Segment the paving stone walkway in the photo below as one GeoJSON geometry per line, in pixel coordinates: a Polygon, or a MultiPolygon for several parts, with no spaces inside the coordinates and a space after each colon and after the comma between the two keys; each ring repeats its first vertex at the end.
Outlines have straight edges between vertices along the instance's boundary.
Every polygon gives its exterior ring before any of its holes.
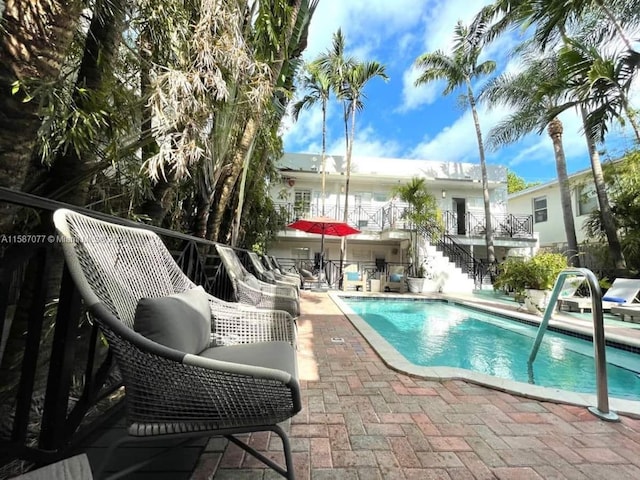
{"type": "MultiPolygon", "coordinates": [[[[532,400],[459,381],[437,382],[413,378],[389,369],[325,294],[303,292],[302,314],[299,320],[300,345],[299,360],[304,409],[288,424],[297,480],[352,479],[533,480],[537,479],[578,480],[640,480],[640,419],[621,417],[621,423],[610,423],[599,420],[584,408],[532,400]]],[[[280,476],[223,439],[211,439],[193,474],[192,479],[276,479],[280,476]]],[[[249,439],[250,445],[272,458],[283,461],[281,443],[276,435],[254,434],[249,439]]]]}

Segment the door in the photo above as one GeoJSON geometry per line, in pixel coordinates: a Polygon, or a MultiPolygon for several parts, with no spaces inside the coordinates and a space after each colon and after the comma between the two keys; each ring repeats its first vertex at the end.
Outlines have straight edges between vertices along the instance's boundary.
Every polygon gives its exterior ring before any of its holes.
{"type": "Polygon", "coordinates": [[[452,198],[453,208],[456,214],[457,222],[457,235],[466,235],[466,200],[463,198],[452,198]]]}

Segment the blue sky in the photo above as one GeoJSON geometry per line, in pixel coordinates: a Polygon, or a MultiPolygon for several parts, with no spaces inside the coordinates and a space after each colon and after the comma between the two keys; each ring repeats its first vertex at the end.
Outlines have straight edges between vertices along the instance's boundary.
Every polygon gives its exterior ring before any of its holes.
{"type": "MultiPolygon", "coordinates": [[[[365,108],[357,116],[354,155],[478,163],[478,152],[471,112],[458,107],[459,91],[443,98],[444,83],[436,82],[427,86],[415,87],[416,71],[411,67],[420,54],[438,49],[449,52],[455,24],[459,19],[467,24],[479,9],[490,2],[483,0],[320,0],[310,30],[309,44],[304,56],[309,61],[330,46],[332,34],[341,26],[346,40],[347,53],[363,60],[377,60],[385,65],[390,79],[386,83],[376,78],[369,83],[365,91],[365,108]]],[[[529,135],[516,144],[494,151],[487,151],[487,163],[504,165],[528,181],[547,181],[556,178],[555,162],[550,138],[544,133],[529,135]]],[[[296,124],[287,118],[283,125],[285,152],[321,153],[321,112],[319,107],[302,112],[296,124]]],[[[565,126],[564,143],[569,173],[589,168],[589,161],[585,141],[580,131],[580,122],[574,112],[567,112],[560,117],[565,126]]],[[[509,56],[510,49],[519,42],[516,34],[501,38],[486,49],[481,60],[490,59],[497,62],[497,73],[518,68],[518,61],[509,56]]],[[[345,155],[342,106],[333,101],[329,108],[327,149],[329,154],[345,155]]],[[[600,147],[613,157],[632,145],[631,137],[614,125],[605,145],[600,147]]],[[[480,105],[479,113],[483,136],[509,113],[504,107],[490,109],[480,105]]]]}

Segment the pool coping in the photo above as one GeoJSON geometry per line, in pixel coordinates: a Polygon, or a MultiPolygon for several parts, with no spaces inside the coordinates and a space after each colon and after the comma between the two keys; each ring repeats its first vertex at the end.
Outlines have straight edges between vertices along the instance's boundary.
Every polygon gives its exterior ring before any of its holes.
{"type": "MultiPolygon", "coordinates": [[[[448,301],[509,317],[525,317],[527,321],[540,322],[541,318],[534,315],[502,309],[472,302],[453,295],[435,294],[410,295],[402,294],[366,294],[329,292],[329,296],[370,345],[388,367],[406,374],[431,380],[462,380],[498,390],[523,396],[532,399],[588,407],[597,405],[597,395],[576,392],[530,384],[496,377],[456,367],[427,367],[415,365],[406,359],[385,339],[372,327],[351,309],[341,298],[345,296],[411,299],[436,299],[448,301]]],[[[612,397],[609,397],[609,409],[618,413],[640,419],[640,402],[612,397]]],[[[623,337],[615,338],[607,336],[615,341],[621,341],[623,337]]],[[[588,333],[582,328],[579,333],[588,333]]],[[[561,328],[566,328],[564,322],[561,328]]],[[[569,325],[566,330],[572,330],[569,325]]]]}

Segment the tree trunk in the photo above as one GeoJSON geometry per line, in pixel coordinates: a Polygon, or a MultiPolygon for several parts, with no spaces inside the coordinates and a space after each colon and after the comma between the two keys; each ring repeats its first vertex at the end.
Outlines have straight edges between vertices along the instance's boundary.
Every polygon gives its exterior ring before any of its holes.
{"type": "MultiPolygon", "coordinates": [[[[600,218],[603,229],[605,232],[609,246],[609,252],[617,275],[623,275],[626,271],[626,264],[623,256],[620,242],[608,199],[605,182],[599,155],[595,142],[589,135],[585,134],[590,158],[595,187],[597,195],[600,212],[600,218]]],[[[580,109],[583,122],[586,132],[586,121],[587,113],[582,105],[580,109]]]]}
{"type": "MultiPolygon", "coordinates": [[[[39,83],[52,82],[57,78],[73,37],[83,3],[78,0],[32,0],[28,2],[17,0],[6,0],[2,20],[2,32],[0,36],[0,186],[18,190],[23,188],[41,122],[38,98],[25,102],[25,93],[21,91],[12,95],[13,84],[33,80],[39,83]]],[[[6,232],[10,230],[16,210],[4,204],[0,209],[0,231],[6,232]]]]}
{"type": "MultiPolygon", "coordinates": [[[[351,120],[351,130],[348,134],[347,141],[346,175],[345,186],[345,198],[343,218],[344,223],[348,223],[348,203],[350,182],[352,147],[354,139],[356,110],[355,100],[352,105],[351,120]]],[[[343,268],[343,264],[346,256],[347,242],[347,237],[342,237],[341,242],[340,265],[340,278],[342,278],[343,268]]],[[[345,125],[346,125],[347,121],[345,116],[345,125]]],[[[346,127],[345,128],[345,133],[347,133],[346,127]]]]}
{"type": "Polygon", "coordinates": [[[162,175],[153,187],[152,192],[152,197],[143,202],[136,210],[137,214],[145,215],[149,217],[153,225],[160,226],[170,208],[173,190],[175,182],[172,178],[166,179],[162,175]]]}
{"type": "Polygon", "coordinates": [[[553,145],[557,171],[563,215],[564,227],[568,245],[568,249],[567,254],[569,265],[576,267],[580,267],[580,260],[578,254],[578,248],[571,200],[570,185],[567,173],[565,156],[562,139],[563,131],[563,126],[561,121],[556,117],[548,124],[548,133],[551,138],[553,145]]]}
{"type": "Polygon", "coordinates": [[[596,0],[596,4],[601,8],[602,8],[605,14],[613,24],[621,39],[625,45],[628,50],[633,51],[633,47],[629,39],[625,33],[622,27],[607,4],[602,0],[596,0]]]}
{"type": "Polygon", "coordinates": [[[219,179],[215,188],[216,192],[214,196],[216,202],[212,207],[207,225],[207,238],[212,241],[220,241],[221,227],[225,211],[230,207],[233,190],[241,172],[245,157],[250,153],[252,143],[257,134],[258,130],[259,121],[250,116],[246,123],[238,144],[228,165],[229,170],[227,175],[219,179]]]}
{"type": "Polygon", "coordinates": [[[483,139],[476,107],[476,103],[470,81],[467,79],[468,98],[470,103],[475,127],[478,145],[482,179],[484,208],[485,212],[485,237],[487,249],[487,258],[489,263],[492,264],[495,262],[495,253],[493,237],[493,232],[491,210],[487,171],[484,148],[483,139]]]}
{"type": "Polygon", "coordinates": [[[21,190],[41,122],[38,100],[24,101],[26,95],[22,92],[11,95],[13,83],[33,80],[44,83],[56,80],[74,33],[81,9],[82,2],[76,1],[33,0],[29,2],[17,0],[6,0],[2,23],[4,31],[0,38],[0,123],[0,186],[21,190]]]}
{"type": "MultiPolygon", "coordinates": [[[[88,111],[97,108],[93,104],[94,96],[103,90],[105,81],[112,75],[114,58],[124,30],[125,0],[111,0],[107,2],[98,2],[86,37],[83,55],[78,74],[73,99],[76,109],[88,111]]],[[[38,191],[44,196],[50,196],[70,204],[85,205],[88,190],[88,180],[79,180],[85,178],[84,172],[96,158],[91,151],[79,151],[75,148],[68,148],[65,152],[58,155],[54,161],[46,182],[38,191]]],[[[70,122],[67,127],[68,132],[76,127],[70,122]]]]}
{"type": "MultiPolygon", "coordinates": [[[[323,98],[322,103],[322,148],[321,165],[322,173],[321,171],[322,189],[322,204],[321,215],[325,217],[325,208],[326,186],[326,124],[327,102],[323,98]]],[[[325,252],[321,252],[322,256],[325,252]]]]}

